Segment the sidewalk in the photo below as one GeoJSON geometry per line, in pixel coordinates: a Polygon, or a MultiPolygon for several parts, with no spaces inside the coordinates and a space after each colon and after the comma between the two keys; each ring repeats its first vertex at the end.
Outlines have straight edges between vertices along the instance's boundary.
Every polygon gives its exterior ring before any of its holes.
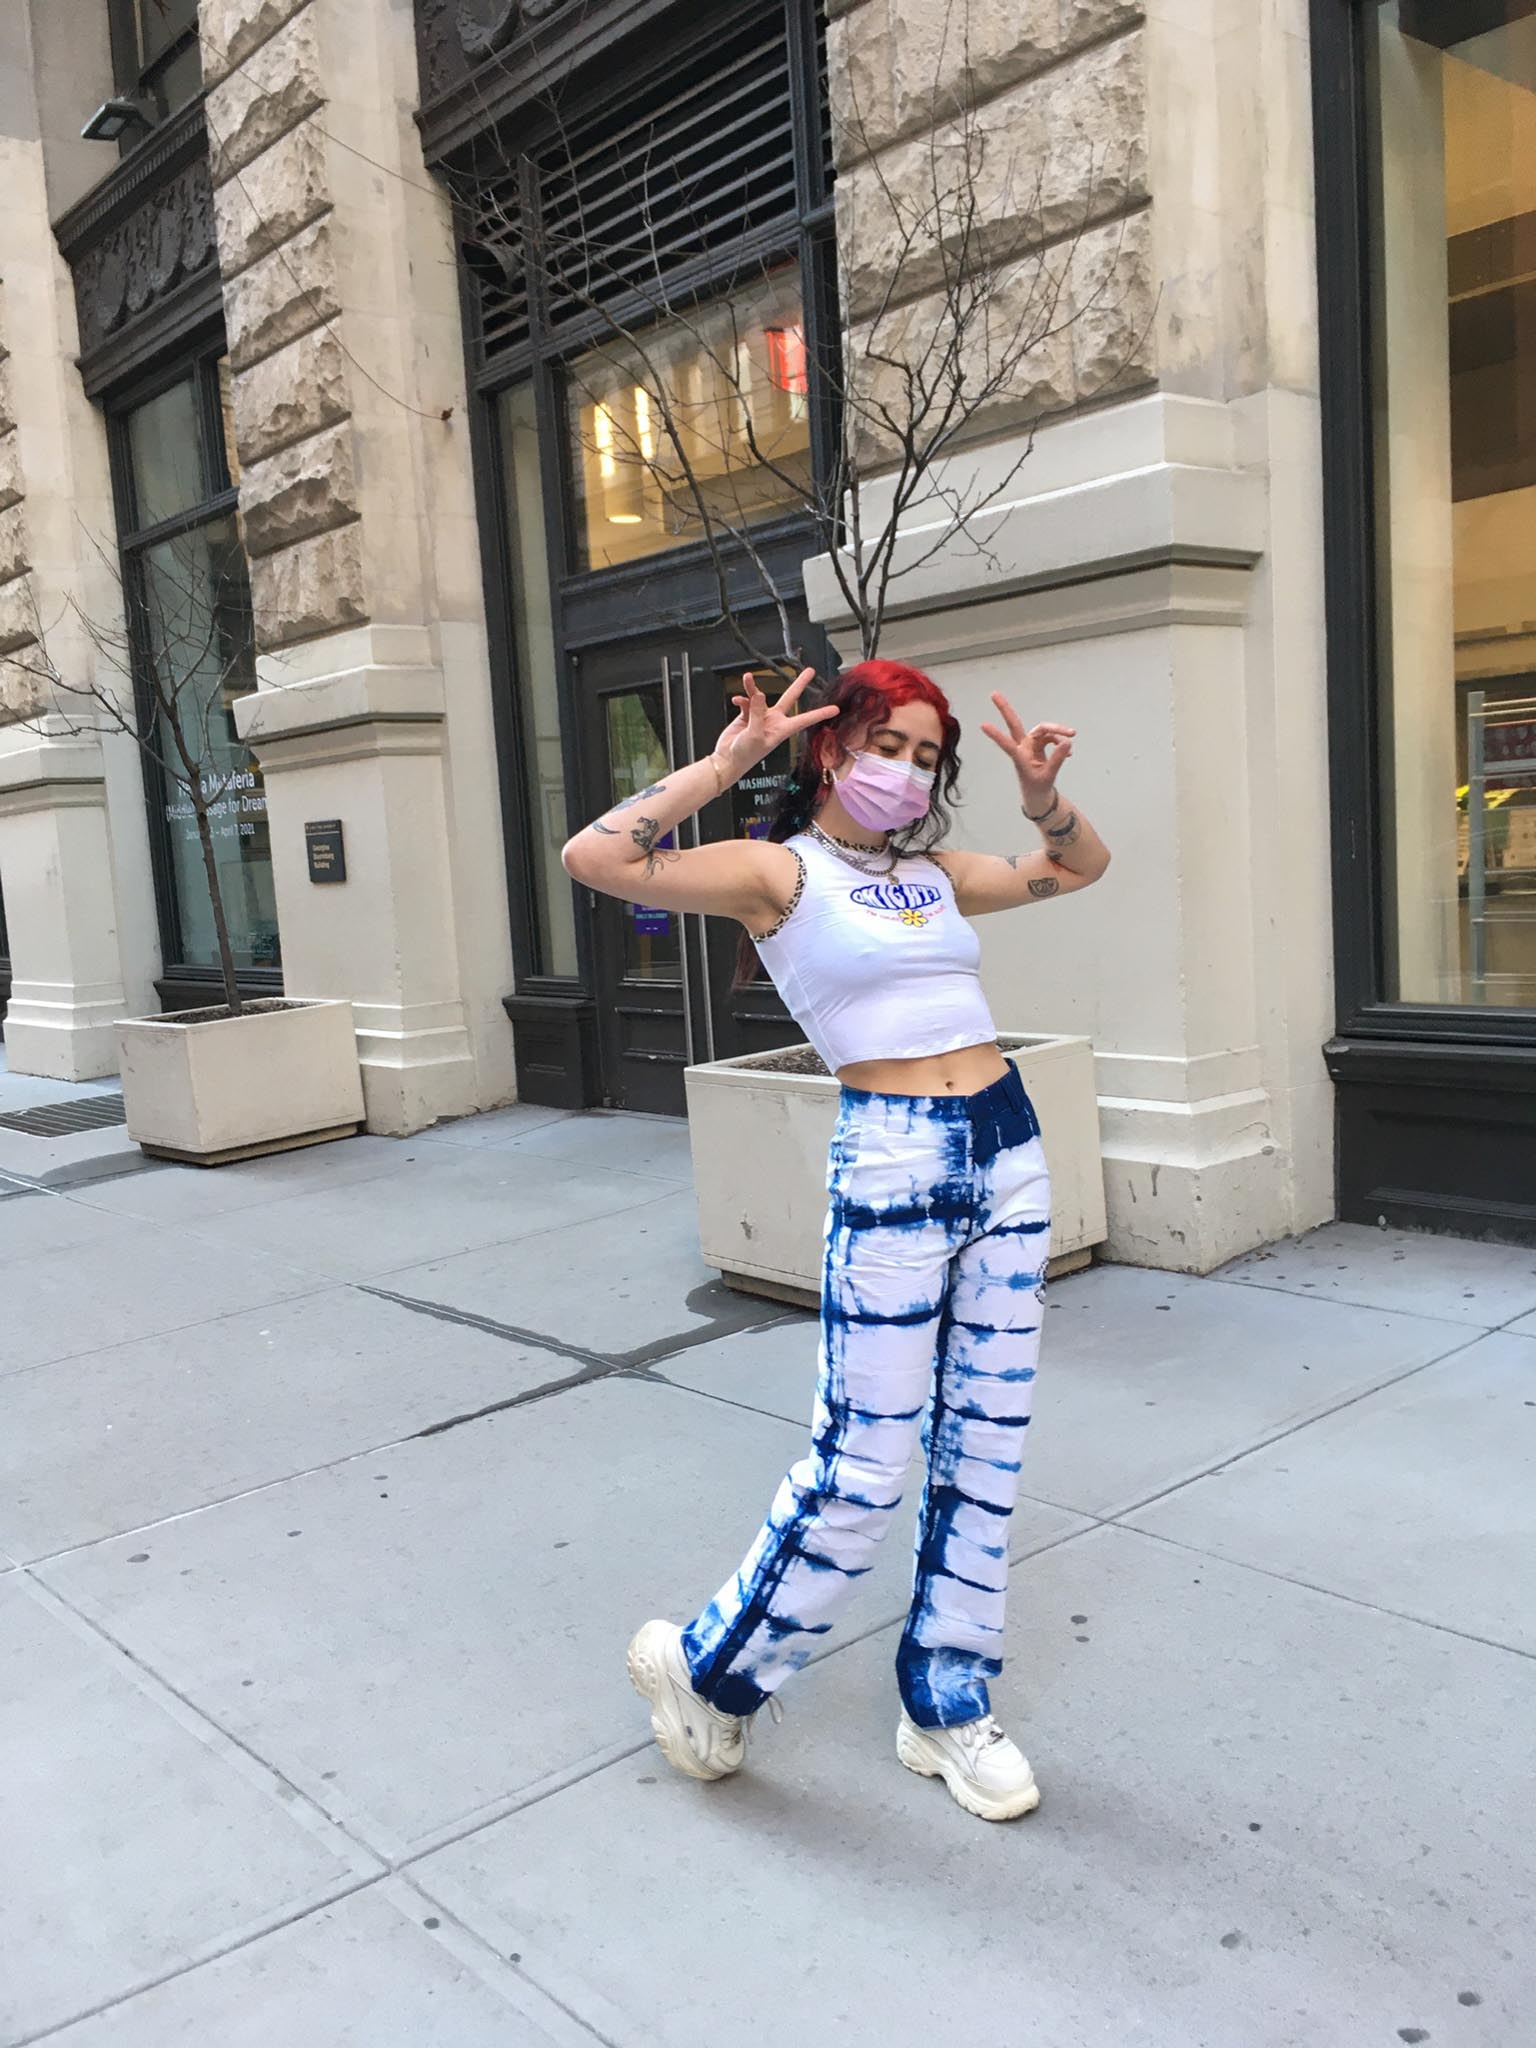
{"type": "Polygon", "coordinates": [[[1045,1799],[1022,1824],[988,1828],[895,1764],[892,1660],[908,1565],[904,1533],[889,1544],[848,1625],[786,1695],[785,1723],[758,1729],[743,1777],[705,1788],[667,1772],[622,1670],[625,1639],[652,1612],[683,1618],[732,1567],[805,1433],[815,1361],[811,1319],[722,1289],[699,1263],[684,1129],[667,1121],[517,1108],[401,1142],[366,1137],[215,1171],[135,1167],[110,1130],[39,1173],[4,1133],[0,1189],[0,2043],[87,2048],[735,2048],[758,2042],[1066,2048],[1523,2048],[1532,2033],[1536,1253],[1336,1225],[1198,1280],[1104,1265],[1053,1286],[1016,1549],[1010,1665],[995,1702],[1033,1761],[1045,1799]]]}

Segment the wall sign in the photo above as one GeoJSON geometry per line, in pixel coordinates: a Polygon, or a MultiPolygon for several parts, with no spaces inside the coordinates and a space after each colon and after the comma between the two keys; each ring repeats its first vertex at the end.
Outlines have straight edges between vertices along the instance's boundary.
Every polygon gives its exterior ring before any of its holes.
{"type": "Polygon", "coordinates": [[[309,878],[312,883],[340,883],[347,880],[342,822],[337,820],[307,822],[304,826],[309,878]]]}

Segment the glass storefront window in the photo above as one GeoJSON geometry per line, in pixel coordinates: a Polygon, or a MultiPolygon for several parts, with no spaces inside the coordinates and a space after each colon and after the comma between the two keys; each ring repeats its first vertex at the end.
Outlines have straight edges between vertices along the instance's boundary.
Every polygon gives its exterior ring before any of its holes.
{"type": "Polygon", "coordinates": [[[132,410],[127,417],[127,431],[134,486],[134,526],[145,529],[197,505],[209,495],[205,472],[199,393],[196,380],[189,377],[132,410]]]}
{"type": "Polygon", "coordinates": [[[1382,718],[1379,738],[1391,1000],[1536,1008],[1536,15],[1467,36],[1457,0],[1393,0],[1368,12],[1373,158],[1372,222],[1382,718]]]}
{"type": "MultiPolygon", "coordinates": [[[[212,799],[210,812],[220,893],[237,968],[275,968],[280,960],[266,799],[260,771],[237,735],[233,705],[256,685],[249,599],[244,558],[232,520],[223,517],[145,550],[140,572],[147,655],[162,690],[175,693],[182,729],[191,734],[202,764],[203,791],[212,799]]],[[[166,782],[164,812],[180,927],[182,966],[217,967],[218,959],[211,896],[192,802],[185,788],[166,782]]],[[[168,729],[162,729],[161,752],[168,761],[177,757],[168,729]]]]}
{"type": "Polygon", "coordinates": [[[525,798],[529,811],[538,942],[538,967],[545,973],[574,977],[578,972],[572,888],[560,862],[560,851],[568,835],[558,679],[534,386],[527,382],[502,393],[497,403],[509,525],[516,686],[519,694],[525,798]]]}
{"type": "MultiPolygon", "coordinates": [[[[265,793],[259,766],[236,734],[233,705],[256,685],[249,582],[237,513],[211,509],[233,480],[226,360],[203,358],[183,380],[119,417],[131,484],[133,528],[162,527],[153,543],[129,537],[124,544],[124,591],[132,612],[135,670],[145,703],[171,696],[211,801],[216,870],[237,969],[274,971],[281,965],[265,793]],[[203,427],[217,403],[227,430],[205,446],[203,427]]],[[[182,764],[161,710],[160,843],[165,851],[168,967],[215,969],[219,964],[210,891],[192,801],[177,779],[182,764]]]]}
{"type": "Polygon", "coordinates": [[[574,361],[568,369],[568,428],[575,495],[576,567],[586,570],[610,567],[707,538],[711,523],[718,535],[796,507],[810,475],[808,371],[798,269],[790,264],[756,281],[752,287],[646,331],[638,348],[616,339],[574,361]]]}

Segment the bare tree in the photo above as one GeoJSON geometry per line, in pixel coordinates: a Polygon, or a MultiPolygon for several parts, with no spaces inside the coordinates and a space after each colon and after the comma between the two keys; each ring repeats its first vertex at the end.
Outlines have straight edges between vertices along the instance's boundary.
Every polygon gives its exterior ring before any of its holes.
{"type": "Polygon", "coordinates": [[[121,596],[121,611],[104,621],[70,598],[65,613],[83,632],[84,660],[57,661],[52,650],[52,630],[35,613],[32,644],[0,658],[0,680],[10,671],[12,699],[24,691],[31,709],[15,723],[44,734],[125,734],[161,772],[168,797],[191,812],[206,880],[225,1003],[231,1016],[243,1012],[215,837],[242,829],[236,799],[253,781],[252,770],[233,729],[232,706],[254,683],[255,643],[243,554],[233,530],[204,526],[155,545],[152,562],[124,575],[108,548],[91,542],[121,596]]]}
{"type": "MultiPolygon", "coordinates": [[[[1083,261],[1085,236],[1105,215],[1106,159],[1089,148],[1074,169],[1080,198],[1065,220],[1048,184],[1049,167],[999,150],[969,85],[968,0],[947,0],[933,82],[934,117],[924,138],[901,148],[901,176],[893,176],[851,85],[838,115],[838,158],[859,168],[838,185],[835,266],[842,335],[810,351],[789,265],[755,261],[703,293],[690,282],[690,257],[705,239],[690,200],[689,174],[660,152],[642,150],[632,204],[586,201],[578,149],[555,117],[555,144],[538,162],[560,178],[562,204],[526,221],[483,185],[472,190],[487,255],[549,304],[584,317],[589,347],[571,369],[583,490],[634,506],[610,521],[664,526],[669,541],[702,543],[713,568],[720,615],[754,660],[798,663],[789,589],[761,541],[766,519],[799,516],[829,564],[864,656],[876,654],[896,587],[942,550],[966,546],[988,558],[985,513],[1007,500],[1041,420],[1064,404],[1052,380],[1062,339],[1075,324],[1130,300],[1121,272],[1124,214],[1109,246],[1083,261]],[[1002,424],[1018,437],[1007,460],[985,464],[965,452],[1002,424]],[[759,645],[748,616],[768,602],[781,644],[770,652],[759,645]]],[[[1137,363],[1145,327],[1126,334],[1122,374],[1137,363]]]]}

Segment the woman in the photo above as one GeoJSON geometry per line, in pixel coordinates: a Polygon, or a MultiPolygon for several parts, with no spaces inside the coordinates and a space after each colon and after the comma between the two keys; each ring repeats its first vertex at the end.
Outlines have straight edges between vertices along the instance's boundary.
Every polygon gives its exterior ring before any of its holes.
{"type": "Polygon", "coordinates": [[[804,670],[770,708],[750,674],[715,751],[621,804],[566,843],[563,865],[581,883],[632,902],[737,918],[792,1013],[843,1088],[829,1166],[820,1366],[811,1452],[788,1473],[742,1566],[686,1629],[653,1619],[631,1641],[627,1664],[665,1758],[688,1776],[719,1779],[741,1767],[748,1721],[799,1666],[874,1557],[920,1433],[927,1456],[912,1604],[896,1659],[902,1705],[896,1753],[910,1770],[941,1778],[967,1811],[997,1821],[1032,1810],[1040,1797],[1027,1761],[991,1718],[987,1684],[1000,1665],[1008,1533],[1039,1338],[1049,1237],[1049,1183],[1034,1113],[1016,1070],[1002,1057],[978,976],[979,944],[967,919],[1087,887],[1110,858],[1093,828],[1056,788],[1074,729],[1023,723],[1002,695],[993,698],[1004,724],[981,727],[1012,763],[1037,849],[1003,855],[937,850],[956,789],[958,725],[941,690],[915,668],[869,660],[843,673],[818,709],[794,709],[813,673],[804,670]],[[796,733],[805,736],[769,838],[663,850],[662,838],[796,733]]]}

